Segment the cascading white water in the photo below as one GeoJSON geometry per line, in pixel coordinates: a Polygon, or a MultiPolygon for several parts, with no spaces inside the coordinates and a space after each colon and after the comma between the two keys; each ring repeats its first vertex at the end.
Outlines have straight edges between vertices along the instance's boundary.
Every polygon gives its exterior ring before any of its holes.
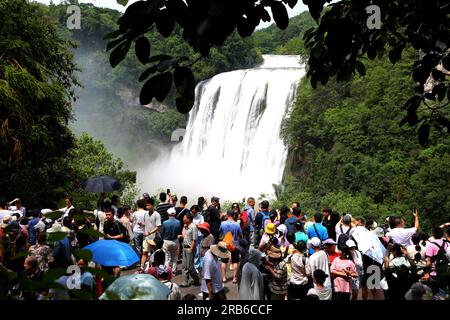
{"type": "Polygon", "coordinates": [[[195,105],[190,113],[186,133],[182,142],[174,147],[171,153],[164,155],[152,162],[141,178],[144,191],[155,192],[160,188],[168,187],[179,195],[187,195],[193,203],[198,196],[210,197],[214,194],[224,200],[238,200],[250,196],[257,197],[262,194],[273,195],[273,184],[281,182],[287,155],[287,149],[280,138],[281,122],[292,106],[294,101],[299,80],[304,74],[304,68],[299,64],[300,56],[286,56],[264,55],[264,64],[256,68],[222,73],[197,85],[195,105]]]}

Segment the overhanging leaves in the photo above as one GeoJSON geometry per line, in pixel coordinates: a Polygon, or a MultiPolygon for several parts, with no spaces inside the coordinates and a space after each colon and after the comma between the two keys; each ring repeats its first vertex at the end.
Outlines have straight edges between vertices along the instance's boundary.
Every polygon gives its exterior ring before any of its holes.
{"type": "Polygon", "coordinates": [[[150,55],[151,46],[149,40],[145,37],[144,36],[139,38],[136,42],[135,47],[136,56],[138,59],[142,64],[146,64],[148,62],[150,55]]]}
{"type": "Polygon", "coordinates": [[[184,113],[188,113],[192,108],[194,103],[195,97],[195,80],[192,72],[189,68],[185,67],[179,67],[175,69],[174,76],[174,83],[176,88],[179,95],[176,100],[176,105],[179,112],[184,113]]]}
{"type": "Polygon", "coordinates": [[[281,2],[272,2],[271,6],[273,17],[278,27],[283,30],[286,29],[289,23],[289,19],[286,8],[281,2]]]}
{"type": "Polygon", "coordinates": [[[140,102],[143,106],[149,104],[152,100],[154,98],[161,102],[163,101],[169,92],[172,84],[172,74],[169,72],[164,72],[166,73],[159,74],[149,79],[144,85],[141,91],[140,98],[140,102]]]}
{"type": "Polygon", "coordinates": [[[160,34],[165,37],[169,37],[172,33],[174,29],[175,25],[175,20],[173,16],[174,15],[171,15],[167,9],[162,9],[159,13],[158,17],[156,21],[156,27],[160,34]]]}
{"type": "Polygon", "coordinates": [[[124,60],[131,46],[132,41],[128,40],[127,41],[123,43],[118,46],[111,52],[110,57],[110,63],[113,68],[117,66],[122,60],[124,60]]]}

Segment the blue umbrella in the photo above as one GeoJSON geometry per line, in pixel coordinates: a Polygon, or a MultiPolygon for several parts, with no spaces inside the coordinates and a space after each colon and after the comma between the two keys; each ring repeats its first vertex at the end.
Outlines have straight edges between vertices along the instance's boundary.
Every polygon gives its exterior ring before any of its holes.
{"type": "Polygon", "coordinates": [[[128,243],[121,242],[114,240],[99,240],[83,248],[91,251],[93,255],[93,261],[101,265],[106,266],[121,266],[126,267],[131,265],[139,261],[139,257],[128,243]]]}
{"type": "Polygon", "coordinates": [[[99,299],[102,300],[167,300],[170,290],[163,284],[151,275],[145,274],[129,274],[131,275],[122,276],[113,282],[105,291],[99,299]]]}

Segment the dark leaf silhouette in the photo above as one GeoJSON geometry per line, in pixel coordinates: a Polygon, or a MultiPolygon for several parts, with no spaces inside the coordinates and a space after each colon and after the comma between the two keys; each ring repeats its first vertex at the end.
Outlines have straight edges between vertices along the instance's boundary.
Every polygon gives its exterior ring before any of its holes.
{"type": "Polygon", "coordinates": [[[151,46],[149,40],[145,37],[141,37],[136,41],[135,48],[136,55],[138,59],[142,64],[146,64],[148,62],[150,55],[151,46]]]}
{"type": "Polygon", "coordinates": [[[152,100],[154,98],[161,102],[165,99],[170,90],[172,82],[172,74],[169,72],[164,72],[166,73],[159,74],[149,79],[144,85],[141,91],[140,98],[140,102],[143,106],[149,104],[152,100]]]}

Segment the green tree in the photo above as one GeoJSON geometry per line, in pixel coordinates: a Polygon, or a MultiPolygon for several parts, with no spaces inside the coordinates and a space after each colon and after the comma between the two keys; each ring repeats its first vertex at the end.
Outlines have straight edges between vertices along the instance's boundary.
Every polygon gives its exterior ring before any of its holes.
{"type": "Polygon", "coordinates": [[[84,184],[90,177],[105,175],[115,177],[122,185],[122,189],[114,193],[122,195],[122,192],[130,193],[130,190],[134,190],[135,194],[131,193],[126,201],[134,200],[137,191],[135,187],[136,179],[136,172],[127,170],[122,160],[114,157],[104,146],[100,141],[94,140],[89,134],[84,133],[76,139],[74,148],[67,154],[67,174],[68,178],[65,188],[76,201],[77,207],[88,210],[92,210],[96,208],[96,204],[99,194],[88,193],[84,191],[84,184]]]}
{"type": "Polygon", "coordinates": [[[401,101],[408,113],[400,120],[400,125],[408,124],[418,128],[419,141],[425,145],[429,139],[431,129],[450,133],[450,121],[448,117],[448,108],[450,97],[449,71],[450,67],[450,28],[450,8],[447,1],[438,0],[431,2],[423,0],[412,1],[406,0],[381,0],[377,1],[367,0],[356,1],[344,0],[323,7],[332,0],[303,0],[318,25],[304,34],[306,46],[310,51],[308,76],[310,76],[311,85],[315,88],[319,82],[325,85],[331,77],[336,76],[337,81],[349,81],[357,71],[361,75],[367,74],[364,65],[367,56],[371,61],[387,53],[391,63],[395,64],[400,60],[405,49],[412,47],[418,52],[414,59],[415,63],[409,69],[416,84],[410,85],[414,90],[407,99],[401,101]],[[381,26],[372,28],[369,23],[373,16],[369,16],[365,10],[375,4],[380,14],[381,26]]]}
{"type": "Polygon", "coordinates": [[[406,49],[402,59],[393,66],[387,57],[367,62],[367,73],[365,77],[357,76],[348,82],[339,82],[333,77],[326,86],[320,85],[313,90],[306,79],[301,80],[296,102],[291,114],[283,122],[282,135],[289,149],[283,189],[277,198],[280,202],[302,201],[305,208],[320,209],[329,206],[341,212],[348,212],[354,215],[369,215],[382,221],[387,215],[403,215],[410,218],[412,209],[418,206],[422,215],[425,229],[447,220],[450,174],[447,169],[449,137],[434,133],[430,135],[430,146],[424,147],[415,139],[409,139],[415,130],[410,127],[399,127],[398,123],[406,113],[397,102],[409,96],[413,91],[408,71],[415,58],[414,50],[406,49]]]}
{"type": "Polygon", "coordinates": [[[41,201],[48,202],[52,200],[49,192],[61,183],[61,160],[73,145],[73,136],[68,127],[68,122],[71,117],[71,106],[74,96],[73,89],[77,82],[74,76],[75,67],[70,43],[61,39],[57,34],[56,27],[45,17],[43,6],[30,3],[24,0],[5,0],[0,2],[0,16],[2,20],[0,27],[0,187],[7,197],[19,195],[29,200],[31,205],[41,201]]]}

